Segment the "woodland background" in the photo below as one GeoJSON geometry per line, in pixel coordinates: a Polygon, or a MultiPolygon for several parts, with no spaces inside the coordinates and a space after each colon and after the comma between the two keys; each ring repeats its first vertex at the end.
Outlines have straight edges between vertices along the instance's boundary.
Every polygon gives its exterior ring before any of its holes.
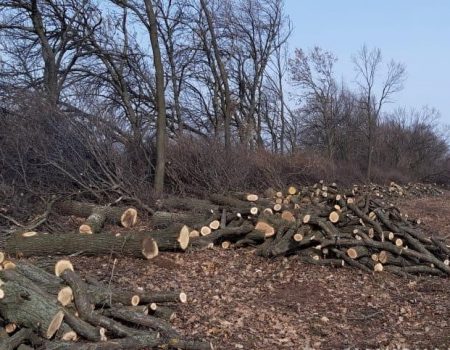
{"type": "Polygon", "coordinates": [[[450,181],[450,159],[447,138],[438,125],[439,111],[428,107],[418,110],[400,108],[391,113],[385,112],[386,106],[403,87],[407,74],[405,65],[384,59],[380,49],[363,46],[353,55],[356,77],[347,77],[348,81],[338,78],[334,70],[336,56],[322,48],[288,48],[287,43],[292,27],[281,0],[199,0],[117,0],[105,1],[83,0],[3,0],[0,5],[0,197],[25,212],[27,206],[52,195],[77,195],[93,200],[122,200],[144,205],[155,196],[155,179],[160,178],[156,191],[194,194],[244,189],[251,190],[324,180],[346,185],[356,182],[418,181],[446,183],[450,181]]]}

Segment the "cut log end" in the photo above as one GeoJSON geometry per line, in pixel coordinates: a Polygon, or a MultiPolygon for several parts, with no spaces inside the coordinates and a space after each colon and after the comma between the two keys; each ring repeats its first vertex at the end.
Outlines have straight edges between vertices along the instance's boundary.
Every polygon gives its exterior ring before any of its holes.
{"type": "Polygon", "coordinates": [[[366,256],[368,255],[368,251],[366,247],[362,246],[357,246],[349,248],[348,248],[346,252],[348,256],[352,259],[357,259],[361,257],[366,256]]]}
{"type": "Polygon", "coordinates": [[[307,214],[303,217],[303,220],[302,220],[304,224],[310,223],[309,222],[311,218],[311,215],[307,214]]]}
{"type": "Polygon", "coordinates": [[[250,214],[253,215],[257,215],[259,211],[257,207],[253,207],[251,208],[250,209],[250,214]]]}
{"type": "Polygon", "coordinates": [[[32,237],[37,235],[37,232],[33,231],[30,231],[22,233],[22,237],[32,237]]]}
{"type": "Polygon", "coordinates": [[[63,335],[61,338],[63,341],[69,341],[76,342],[78,340],[78,336],[76,332],[74,331],[69,331],[64,334],[63,335]]]}
{"type": "Polygon", "coordinates": [[[273,215],[273,210],[270,208],[266,208],[263,210],[263,214],[266,215],[273,215]]]}
{"type": "Polygon", "coordinates": [[[73,300],[73,291],[71,287],[67,286],[65,287],[64,287],[58,292],[57,299],[60,304],[64,306],[66,306],[70,304],[73,300]]]}
{"type": "Polygon", "coordinates": [[[14,323],[9,323],[4,326],[6,333],[10,334],[14,332],[15,332],[16,328],[17,330],[17,325],[14,323]]]}
{"type": "Polygon", "coordinates": [[[159,251],[157,243],[154,239],[150,237],[147,237],[143,239],[142,246],[142,254],[145,258],[149,260],[154,258],[159,255],[159,251]]]}
{"type": "Polygon", "coordinates": [[[399,238],[395,239],[395,245],[398,247],[402,247],[403,245],[403,240],[399,238]]]}
{"type": "Polygon", "coordinates": [[[125,210],[120,219],[121,225],[124,227],[128,228],[133,227],[136,223],[138,214],[136,209],[132,208],[127,208],[129,209],[125,210]]]}
{"type": "Polygon", "coordinates": [[[246,199],[248,200],[246,201],[254,202],[258,200],[259,198],[259,196],[255,194],[247,194],[246,199]]]}
{"type": "Polygon", "coordinates": [[[2,252],[0,252],[0,264],[4,262],[3,261],[5,260],[5,254],[2,252]]]}
{"type": "Polygon", "coordinates": [[[282,212],[281,217],[283,219],[290,222],[295,222],[296,220],[295,216],[294,215],[291,211],[286,210],[282,212]]]}
{"type": "Polygon", "coordinates": [[[64,271],[68,269],[72,271],[74,271],[74,269],[72,263],[68,260],[59,260],[55,265],[55,275],[59,277],[64,271]]]}
{"type": "Polygon", "coordinates": [[[191,238],[198,237],[200,236],[200,232],[197,230],[193,230],[189,233],[189,237],[191,238]]]}
{"type": "Polygon", "coordinates": [[[274,236],[276,232],[275,228],[271,225],[263,221],[258,221],[255,227],[255,229],[264,233],[265,237],[270,237],[274,236]]]}
{"type": "Polygon", "coordinates": [[[105,342],[109,339],[106,336],[106,329],[102,327],[99,330],[100,337],[100,341],[105,342]]]}
{"type": "Polygon", "coordinates": [[[287,191],[289,195],[295,195],[297,192],[297,188],[295,186],[291,186],[287,189],[289,190],[287,191]]]}
{"type": "Polygon", "coordinates": [[[57,332],[60,327],[64,317],[64,312],[61,310],[57,312],[51,321],[46,331],[45,337],[48,339],[52,338],[55,333],[57,332]]]}
{"type": "Polygon", "coordinates": [[[273,208],[274,211],[277,212],[281,211],[282,207],[282,204],[278,204],[278,203],[274,205],[273,208]]]}
{"type": "Polygon", "coordinates": [[[79,228],[79,233],[82,234],[93,234],[93,230],[91,226],[87,224],[82,224],[79,228]]]}
{"type": "Polygon", "coordinates": [[[149,312],[149,310],[154,311],[156,311],[158,307],[156,303],[151,303],[150,305],[149,303],[146,313],[147,315],[149,312]]]}
{"type": "Polygon", "coordinates": [[[329,221],[333,223],[335,223],[339,222],[340,218],[340,216],[338,212],[336,211],[332,211],[329,215],[329,221]]]}
{"type": "Polygon", "coordinates": [[[231,242],[229,241],[225,241],[221,243],[222,248],[225,249],[229,249],[231,246],[231,242]]]}
{"type": "Polygon", "coordinates": [[[374,266],[374,271],[377,272],[382,272],[384,268],[383,269],[383,264],[379,263],[376,263],[374,266]]]}
{"type": "Polygon", "coordinates": [[[5,293],[4,293],[3,289],[0,289],[0,299],[3,299],[5,297],[5,293]]]}
{"type": "Polygon", "coordinates": [[[186,303],[187,301],[187,295],[183,292],[181,292],[179,296],[179,299],[181,303],[186,303]]]}
{"type": "Polygon", "coordinates": [[[220,222],[219,220],[215,220],[213,221],[209,224],[209,228],[212,230],[216,230],[220,228],[220,222]]]}
{"type": "Polygon", "coordinates": [[[184,225],[181,229],[178,237],[177,240],[179,243],[181,249],[184,250],[188,247],[190,234],[188,226],[184,225]]]}
{"type": "Polygon", "coordinates": [[[4,270],[8,270],[12,269],[11,270],[16,268],[16,264],[11,261],[4,261],[3,264],[3,268],[4,270]]]}
{"type": "Polygon", "coordinates": [[[210,234],[211,234],[212,231],[210,227],[206,226],[202,226],[204,227],[201,227],[200,231],[200,235],[202,236],[206,236],[210,234]]]}
{"type": "Polygon", "coordinates": [[[140,298],[139,295],[133,295],[130,301],[131,305],[134,306],[138,306],[140,302],[140,298]]]}
{"type": "Polygon", "coordinates": [[[295,233],[297,234],[294,234],[293,239],[294,241],[299,242],[303,240],[303,235],[299,233],[295,233]]]}

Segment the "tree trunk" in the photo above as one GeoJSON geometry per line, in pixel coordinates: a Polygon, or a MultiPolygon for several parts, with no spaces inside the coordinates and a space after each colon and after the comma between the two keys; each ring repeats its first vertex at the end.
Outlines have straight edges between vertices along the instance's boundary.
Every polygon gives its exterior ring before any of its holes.
{"type": "Polygon", "coordinates": [[[166,107],[165,103],[164,70],[162,63],[158,39],[158,34],[157,21],[152,0],[144,0],[149,24],[149,32],[153,55],[154,66],[155,70],[156,90],[157,127],[157,139],[156,143],[157,153],[157,157],[154,182],[154,189],[157,194],[161,194],[164,189],[165,166],[166,156],[166,107]]]}
{"type": "Polygon", "coordinates": [[[211,41],[213,49],[215,59],[219,68],[220,76],[223,85],[224,97],[224,107],[222,104],[222,109],[224,113],[224,127],[225,149],[229,150],[231,146],[231,97],[229,85],[227,72],[224,64],[221,57],[216,35],[213,21],[211,13],[208,8],[206,0],[200,0],[201,6],[205,15],[208,25],[211,37],[211,41]]]}

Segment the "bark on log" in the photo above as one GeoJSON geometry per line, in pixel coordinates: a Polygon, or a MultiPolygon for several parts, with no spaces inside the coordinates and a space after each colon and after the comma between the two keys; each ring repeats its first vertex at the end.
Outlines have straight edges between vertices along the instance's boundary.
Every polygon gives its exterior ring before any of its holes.
{"type": "Polygon", "coordinates": [[[166,228],[176,223],[180,223],[189,226],[193,226],[208,219],[211,215],[211,213],[207,214],[203,213],[191,212],[180,212],[176,213],[161,211],[156,211],[151,218],[151,223],[154,228],[166,228]]]}
{"type": "MultiPolygon", "coordinates": [[[[92,309],[92,305],[86,291],[86,285],[76,273],[68,269],[63,272],[61,276],[69,285],[72,289],[74,293],[75,300],[74,300],[77,310],[82,318],[91,324],[97,326],[102,327],[109,330],[119,337],[138,335],[141,332],[123,325],[113,320],[99,314],[92,309]]],[[[156,339],[158,334],[150,331],[148,335],[152,336],[156,339]]]]}
{"type": "Polygon", "coordinates": [[[187,198],[179,197],[170,197],[158,200],[156,204],[159,210],[164,210],[169,211],[178,210],[190,212],[202,213],[206,213],[214,211],[218,211],[219,206],[214,204],[207,200],[185,197],[187,198]]]}
{"type": "Polygon", "coordinates": [[[57,331],[61,325],[64,315],[62,310],[56,303],[56,299],[54,300],[47,298],[41,293],[36,292],[33,288],[27,288],[12,280],[8,280],[1,288],[5,293],[5,298],[0,301],[0,313],[3,318],[20,325],[34,330],[46,339],[50,339],[57,331]]]}
{"type": "Polygon", "coordinates": [[[24,237],[20,234],[12,235],[6,242],[6,252],[14,256],[20,257],[35,256],[58,255],[68,255],[78,253],[82,253],[86,255],[100,255],[113,254],[121,256],[125,255],[143,258],[150,259],[158,255],[158,250],[172,250],[178,245],[181,250],[180,242],[175,241],[176,234],[170,238],[157,231],[148,233],[142,232],[130,232],[125,235],[102,233],[94,235],[84,235],[71,233],[61,234],[50,234],[40,233],[30,237],[24,237]],[[158,247],[157,240],[162,244],[158,247]]]}
{"type": "Polygon", "coordinates": [[[233,242],[236,241],[249,233],[254,229],[253,225],[249,224],[245,224],[239,227],[227,227],[223,229],[219,229],[206,236],[200,237],[192,240],[190,246],[196,248],[194,247],[198,247],[202,248],[206,246],[210,243],[213,243],[214,245],[218,245],[224,241],[228,240],[233,242]]]}
{"type": "Polygon", "coordinates": [[[125,227],[131,227],[135,225],[137,220],[137,212],[135,208],[111,207],[101,206],[89,203],[85,203],[74,201],[63,201],[55,203],[54,209],[62,215],[71,215],[88,219],[84,224],[80,226],[80,233],[87,233],[89,234],[99,232],[105,222],[113,224],[119,224],[125,227]]]}
{"type": "Polygon", "coordinates": [[[32,330],[27,328],[23,328],[10,337],[5,338],[0,340],[0,350],[13,350],[15,349],[24,342],[29,339],[32,333],[32,330]]]}

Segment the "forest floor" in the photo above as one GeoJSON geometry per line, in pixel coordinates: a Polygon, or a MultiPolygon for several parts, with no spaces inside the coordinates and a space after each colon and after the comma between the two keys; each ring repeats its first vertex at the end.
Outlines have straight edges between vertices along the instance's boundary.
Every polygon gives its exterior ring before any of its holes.
{"type": "MultiPolygon", "coordinates": [[[[252,249],[227,250],[215,249],[189,253],[162,253],[155,259],[150,261],[128,258],[114,259],[107,257],[70,257],[77,271],[95,275],[101,280],[123,286],[151,290],[181,289],[188,294],[188,303],[179,306],[173,324],[183,334],[212,341],[216,349],[336,349],[349,348],[372,349],[377,348],[450,349],[450,280],[437,277],[419,277],[401,278],[384,272],[370,275],[355,269],[322,267],[305,264],[293,257],[270,260],[256,256],[252,249]]],[[[442,197],[425,198],[399,201],[400,208],[411,217],[421,218],[425,230],[431,234],[446,236],[450,245],[450,191],[442,197]]]]}

